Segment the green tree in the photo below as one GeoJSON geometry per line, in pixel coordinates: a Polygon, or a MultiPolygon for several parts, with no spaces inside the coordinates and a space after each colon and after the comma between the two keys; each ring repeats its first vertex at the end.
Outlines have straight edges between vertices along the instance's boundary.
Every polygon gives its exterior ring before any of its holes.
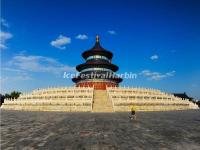
{"type": "Polygon", "coordinates": [[[20,96],[21,92],[14,91],[10,93],[10,96],[12,99],[16,99],[20,96]]]}
{"type": "Polygon", "coordinates": [[[10,99],[11,98],[10,94],[6,93],[4,96],[5,99],[10,99]]]}
{"type": "Polygon", "coordinates": [[[5,99],[16,99],[20,96],[21,92],[15,91],[11,92],[10,94],[6,93],[4,96],[5,99]]]}
{"type": "Polygon", "coordinates": [[[199,99],[196,103],[199,107],[200,109],[200,101],[199,99]]]}

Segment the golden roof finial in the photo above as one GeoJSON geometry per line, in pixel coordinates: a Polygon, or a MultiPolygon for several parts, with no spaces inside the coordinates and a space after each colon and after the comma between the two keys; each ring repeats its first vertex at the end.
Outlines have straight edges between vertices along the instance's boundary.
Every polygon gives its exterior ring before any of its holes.
{"type": "Polygon", "coordinates": [[[99,42],[100,38],[99,35],[96,35],[96,42],[99,42]]]}

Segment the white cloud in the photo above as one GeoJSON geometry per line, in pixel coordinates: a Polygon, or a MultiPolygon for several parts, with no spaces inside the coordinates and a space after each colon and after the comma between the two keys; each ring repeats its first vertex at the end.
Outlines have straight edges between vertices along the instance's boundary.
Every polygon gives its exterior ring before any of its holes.
{"type": "Polygon", "coordinates": [[[0,34],[0,39],[3,43],[4,42],[9,39],[12,38],[12,34],[10,33],[1,31],[0,34]]]}
{"type": "Polygon", "coordinates": [[[32,77],[26,72],[22,70],[13,68],[3,67],[2,66],[1,71],[3,76],[1,78],[0,76],[0,80],[1,84],[3,84],[7,82],[19,81],[32,80],[32,77]]]}
{"type": "Polygon", "coordinates": [[[71,43],[71,39],[72,38],[68,37],[62,35],[59,35],[57,39],[53,41],[52,40],[50,44],[55,47],[61,49],[66,49],[65,45],[70,44],[71,43]]]}
{"type": "Polygon", "coordinates": [[[52,75],[61,77],[64,72],[75,72],[75,67],[69,66],[70,65],[65,65],[53,58],[41,56],[35,56],[19,55],[15,55],[10,61],[6,63],[0,68],[2,73],[0,77],[0,84],[3,84],[4,86],[10,84],[16,84],[12,82],[22,82],[32,80],[39,75],[44,74],[47,76],[52,75]]]}
{"type": "Polygon", "coordinates": [[[7,48],[6,43],[7,40],[12,38],[13,36],[11,33],[7,32],[0,31],[0,48],[2,49],[6,49],[7,48]]]}
{"type": "Polygon", "coordinates": [[[39,56],[29,56],[21,55],[17,55],[13,57],[11,61],[9,61],[8,65],[16,68],[14,69],[19,69],[23,71],[40,72],[46,72],[56,74],[66,71],[64,72],[71,72],[75,71],[75,67],[70,67],[72,66],[65,65],[59,62],[55,59],[49,57],[39,56]]]}
{"type": "Polygon", "coordinates": [[[7,48],[5,44],[0,43],[0,49],[6,49],[7,48]]]}
{"type": "Polygon", "coordinates": [[[108,33],[112,35],[116,35],[116,32],[113,30],[109,30],[108,33]]]}
{"type": "Polygon", "coordinates": [[[33,80],[29,75],[25,74],[23,75],[19,75],[11,76],[7,77],[9,76],[4,77],[0,77],[0,83],[3,84],[7,82],[20,81],[24,81],[33,80]]]}
{"type": "Polygon", "coordinates": [[[18,69],[5,67],[2,67],[1,70],[4,71],[13,72],[22,73],[23,71],[18,69]]]}
{"type": "Polygon", "coordinates": [[[77,39],[84,40],[88,39],[88,36],[84,34],[80,34],[75,37],[77,39]]]}
{"type": "Polygon", "coordinates": [[[9,26],[9,25],[5,19],[1,18],[0,23],[1,21],[1,25],[8,28],[9,26]]]}
{"type": "Polygon", "coordinates": [[[24,89],[25,91],[30,87],[35,85],[36,80],[40,81],[41,79],[42,81],[41,83],[47,84],[44,81],[48,80],[50,76],[52,80],[57,80],[55,77],[62,79],[63,75],[64,72],[71,73],[75,73],[75,67],[64,64],[53,58],[49,57],[33,55],[18,54],[13,57],[12,57],[10,61],[6,62],[3,63],[0,69],[1,73],[0,78],[0,84],[2,85],[3,89],[4,90],[8,90],[19,89],[17,90],[24,89]]]}
{"type": "Polygon", "coordinates": [[[176,71],[173,71],[166,73],[166,76],[170,77],[175,75],[176,71]]]}
{"type": "Polygon", "coordinates": [[[149,70],[144,70],[139,74],[142,75],[145,77],[147,77],[147,79],[152,80],[161,80],[165,78],[174,76],[175,75],[175,71],[167,72],[167,73],[153,72],[149,70]]]}
{"type": "Polygon", "coordinates": [[[159,56],[155,54],[156,55],[153,55],[149,58],[152,60],[156,60],[160,57],[159,56]]]}

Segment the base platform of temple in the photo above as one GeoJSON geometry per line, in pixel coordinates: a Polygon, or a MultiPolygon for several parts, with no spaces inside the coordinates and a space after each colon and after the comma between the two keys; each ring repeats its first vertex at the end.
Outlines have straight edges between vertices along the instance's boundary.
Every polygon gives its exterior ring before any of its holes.
{"type": "Polygon", "coordinates": [[[56,111],[79,112],[124,112],[129,111],[133,105],[137,111],[158,111],[179,110],[198,109],[198,105],[195,104],[187,99],[183,99],[176,97],[172,94],[164,93],[159,90],[143,88],[114,87],[107,87],[106,90],[98,90],[91,87],[58,87],[54,88],[39,89],[35,90],[30,93],[26,93],[22,94],[19,98],[14,100],[10,99],[6,99],[1,107],[2,109],[11,110],[39,111],[56,111]]]}
{"type": "Polygon", "coordinates": [[[94,87],[94,89],[99,90],[106,90],[107,87],[115,87],[119,86],[115,83],[111,82],[84,82],[82,83],[77,83],[76,86],[79,87],[94,87]]]}

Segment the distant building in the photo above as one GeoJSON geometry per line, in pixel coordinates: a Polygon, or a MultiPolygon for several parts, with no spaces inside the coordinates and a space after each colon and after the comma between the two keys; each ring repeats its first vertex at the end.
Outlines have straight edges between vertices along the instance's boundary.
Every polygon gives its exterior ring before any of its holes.
{"type": "Polygon", "coordinates": [[[189,101],[192,101],[193,99],[194,98],[190,97],[184,92],[185,93],[173,93],[174,96],[184,99],[189,99],[189,101]]]}
{"type": "Polygon", "coordinates": [[[4,97],[1,93],[0,96],[0,102],[1,100],[0,104],[1,106],[3,102],[4,104],[4,97]]]}

